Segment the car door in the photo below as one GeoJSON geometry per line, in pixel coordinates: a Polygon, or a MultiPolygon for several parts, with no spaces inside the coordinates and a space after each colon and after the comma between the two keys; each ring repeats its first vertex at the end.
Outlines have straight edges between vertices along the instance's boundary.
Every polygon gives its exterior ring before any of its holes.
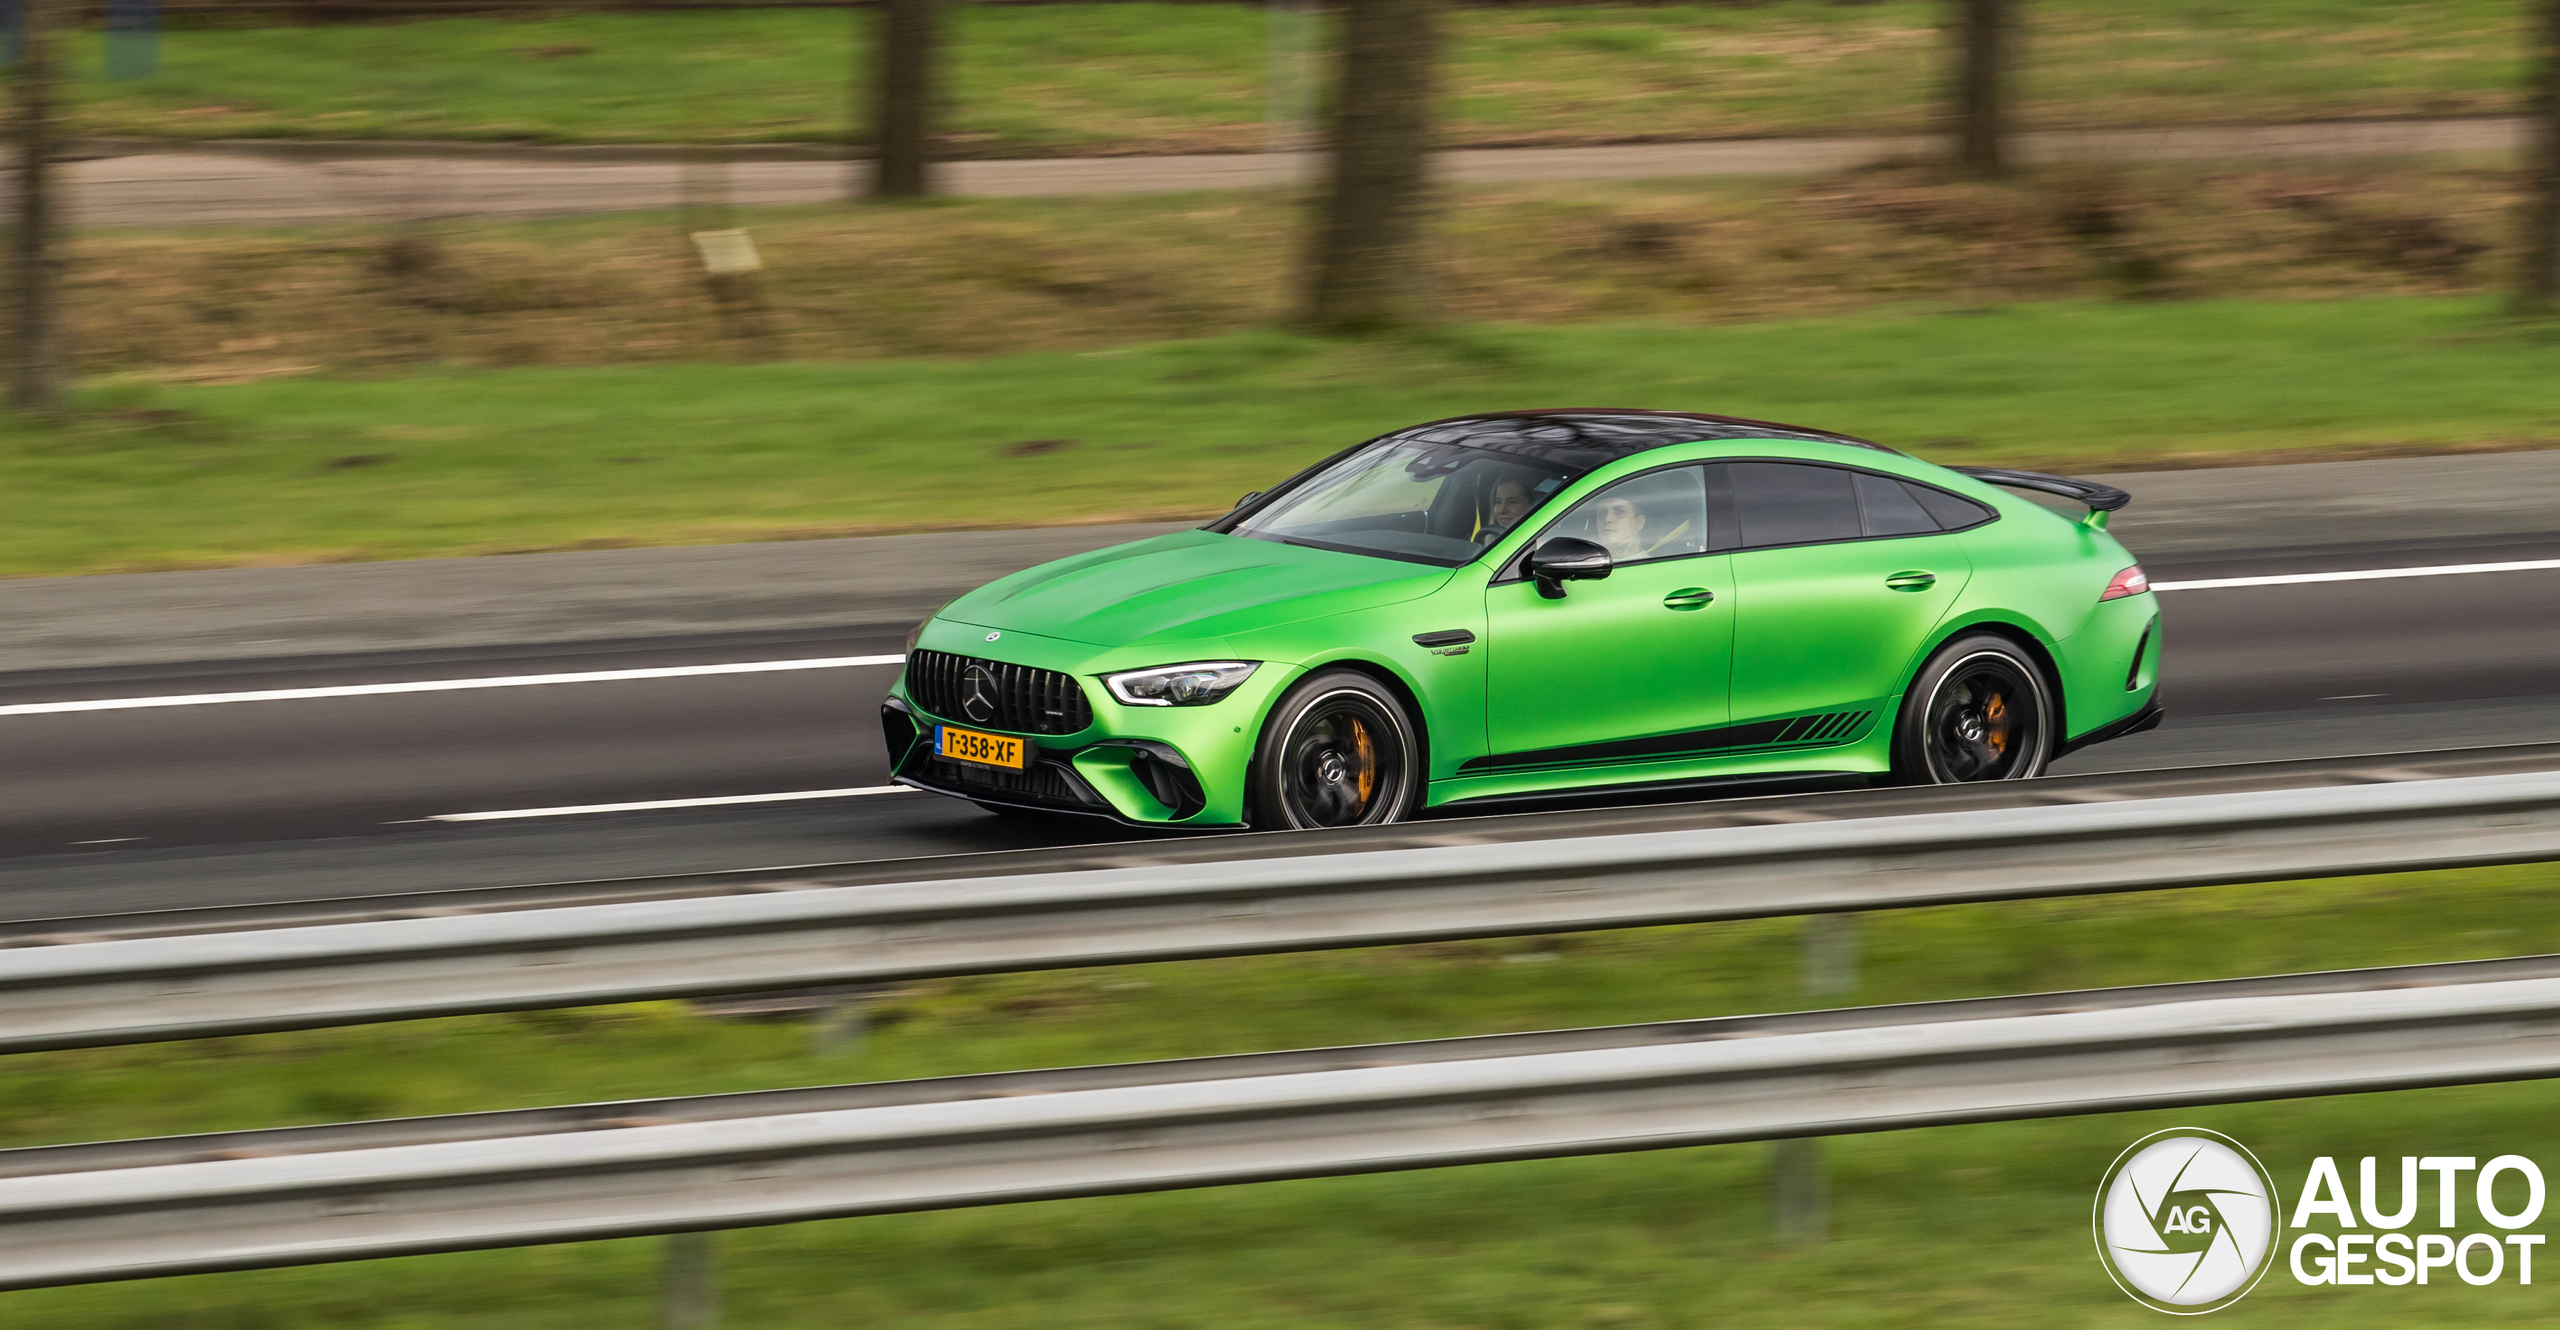
{"type": "Polygon", "coordinates": [[[1730,558],[1709,549],[1703,469],[1691,463],[1626,478],[1598,491],[1541,531],[1539,541],[1570,535],[1609,546],[1616,562],[1607,578],[1562,583],[1563,596],[1551,599],[1523,575],[1500,577],[1487,588],[1488,757],[1469,764],[1476,771],[1613,763],[1671,756],[1708,747],[1725,720],[1732,635],[1730,558]]]}
{"type": "Polygon", "coordinates": [[[1895,478],[1838,466],[1780,461],[1719,463],[1708,470],[1718,512],[1731,511],[1739,542],[1732,573],[1737,597],[1731,707],[1737,727],[1775,727],[1757,742],[1824,742],[1854,738],[1876,717],[1971,575],[1972,567],[1955,536],[1943,532],[1912,487],[1895,478]]]}

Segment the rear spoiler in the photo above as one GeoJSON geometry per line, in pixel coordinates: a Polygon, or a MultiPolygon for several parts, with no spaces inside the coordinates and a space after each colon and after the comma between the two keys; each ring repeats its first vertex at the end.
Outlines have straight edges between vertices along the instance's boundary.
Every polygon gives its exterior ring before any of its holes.
{"type": "Polygon", "coordinates": [[[2055,495],[2085,505],[2089,511],[2082,524],[2093,529],[2105,529],[2110,513],[2126,506],[2132,497],[2127,491],[2097,482],[2041,473],[1995,468],[1958,466],[1949,469],[1988,484],[2055,495]]]}

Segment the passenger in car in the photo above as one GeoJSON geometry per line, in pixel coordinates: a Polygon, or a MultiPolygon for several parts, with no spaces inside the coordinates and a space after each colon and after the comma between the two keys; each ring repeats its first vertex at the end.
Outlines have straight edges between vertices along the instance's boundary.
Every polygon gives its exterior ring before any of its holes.
{"type": "Polygon", "coordinates": [[[1603,498],[1597,507],[1595,525],[1596,540],[1617,560],[1624,561],[1645,557],[1649,543],[1643,538],[1648,516],[1632,497],[1611,495],[1603,498]]]}

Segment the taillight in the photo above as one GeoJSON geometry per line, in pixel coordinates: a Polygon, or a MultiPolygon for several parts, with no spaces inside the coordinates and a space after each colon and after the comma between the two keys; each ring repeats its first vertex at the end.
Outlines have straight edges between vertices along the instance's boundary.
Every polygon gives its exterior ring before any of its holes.
{"type": "Polygon", "coordinates": [[[2125,569],[2114,577],[2099,598],[2100,602],[2147,593],[2150,589],[2148,578],[2140,566],[2136,565],[2125,569]]]}

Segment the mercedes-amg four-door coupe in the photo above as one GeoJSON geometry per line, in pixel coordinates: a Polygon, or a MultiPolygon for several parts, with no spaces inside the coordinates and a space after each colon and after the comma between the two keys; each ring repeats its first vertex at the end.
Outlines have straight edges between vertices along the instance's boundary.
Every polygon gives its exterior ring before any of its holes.
{"type": "Polygon", "coordinates": [[[1430,810],[1597,790],[1628,792],[1818,775],[1929,784],[2030,778],[2063,752],[2156,725],[2160,630],[2144,574],[2104,524],[2129,496],[2105,485],[2026,472],[1943,468],[1841,433],[1718,416],[1628,409],[1494,413],[1401,429],[1329,458],[1206,525],[1033,567],[960,596],[919,626],[882,715],[894,780],[1003,811],[1080,812],[1145,826],[1333,827],[1394,822],[1430,810]],[[2012,490],[2070,499],[2078,517],[2012,490]]]}

